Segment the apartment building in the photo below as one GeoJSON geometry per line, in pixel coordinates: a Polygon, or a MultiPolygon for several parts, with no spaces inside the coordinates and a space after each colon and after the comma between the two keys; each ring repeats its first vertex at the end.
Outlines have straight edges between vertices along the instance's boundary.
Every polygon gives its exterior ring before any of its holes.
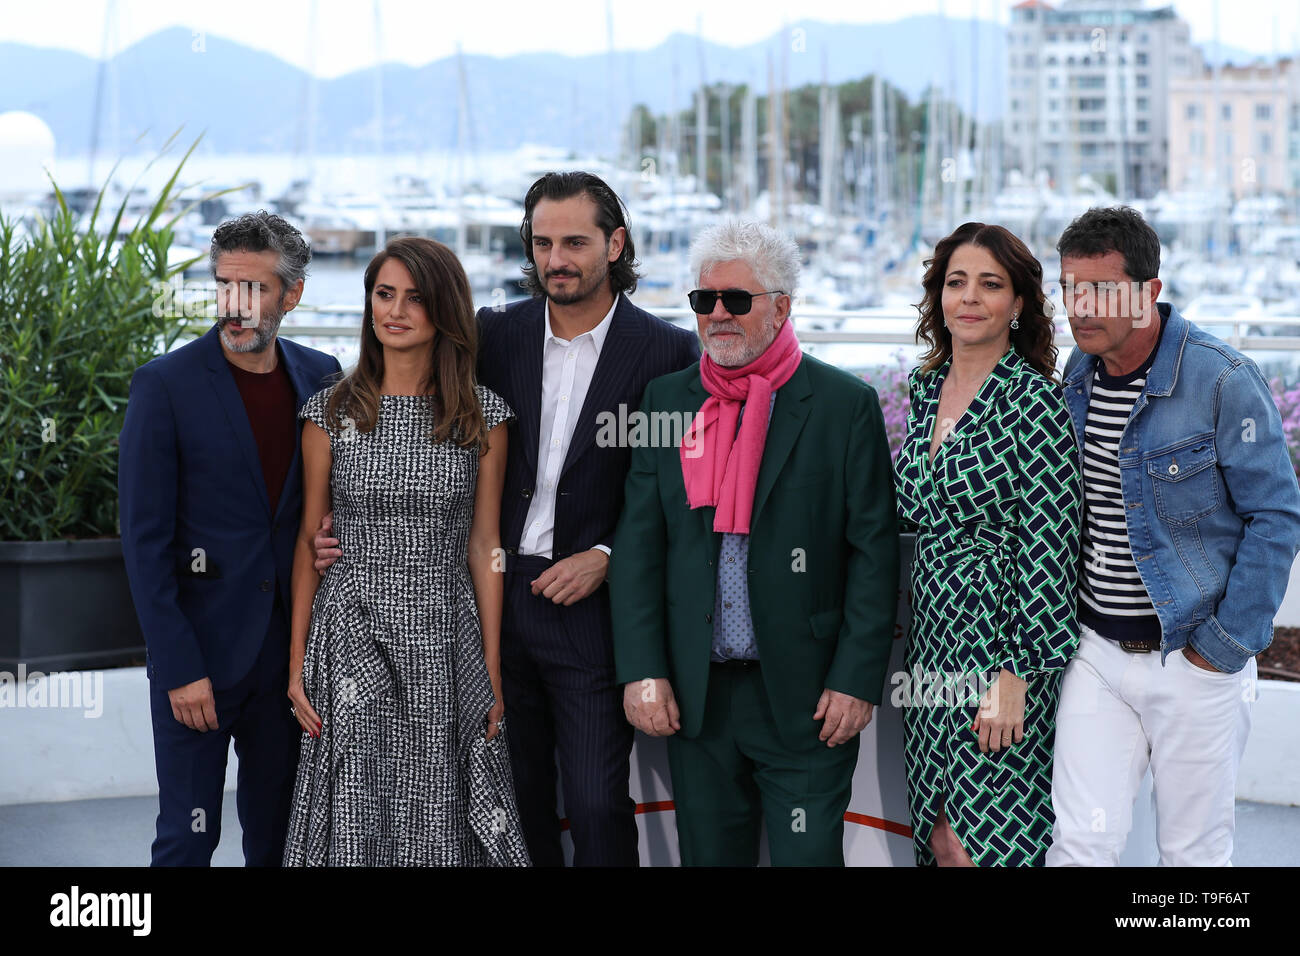
{"type": "Polygon", "coordinates": [[[1274,62],[1258,61],[1250,65],[1203,69],[1196,76],[1171,80],[1169,97],[1170,189],[1229,190],[1234,200],[1253,195],[1293,194],[1300,189],[1300,66],[1293,57],[1274,62]]]}
{"type": "Polygon", "coordinates": [[[1063,188],[1085,173],[1122,198],[1149,198],[1166,184],[1169,164],[1168,100],[1171,81],[1199,74],[1202,62],[1199,50],[1190,44],[1190,28],[1171,5],[1150,8],[1140,0],[1065,0],[1058,7],[1038,0],[1027,0],[1014,6],[1007,34],[1008,61],[1004,139],[1008,165],[1028,173],[1045,169],[1056,186],[1063,188]]]}

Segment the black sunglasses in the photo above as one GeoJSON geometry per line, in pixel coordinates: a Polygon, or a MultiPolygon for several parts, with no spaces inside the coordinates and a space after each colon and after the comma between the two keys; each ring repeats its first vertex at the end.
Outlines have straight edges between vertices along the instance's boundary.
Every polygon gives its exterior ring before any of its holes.
{"type": "Polygon", "coordinates": [[[720,296],[724,309],[732,315],[743,315],[751,312],[753,299],[756,295],[785,294],[778,290],[756,293],[751,293],[744,290],[730,289],[719,292],[714,290],[697,290],[688,293],[688,300],[693,311],[698,315],[707,315],[711,313],[720,296]]]}

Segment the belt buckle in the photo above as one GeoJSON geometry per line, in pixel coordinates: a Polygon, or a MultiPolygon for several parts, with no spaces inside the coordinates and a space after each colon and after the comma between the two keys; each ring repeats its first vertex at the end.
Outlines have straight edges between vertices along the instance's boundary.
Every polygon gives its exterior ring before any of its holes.
{"type": "Polygon", "coordinates": [[[1126,641],[1122,640],[1118,642],[1123,649],[1131,653],[1150,653],[1153,649],[1148,643],[1135,641],[1126,641]]]}

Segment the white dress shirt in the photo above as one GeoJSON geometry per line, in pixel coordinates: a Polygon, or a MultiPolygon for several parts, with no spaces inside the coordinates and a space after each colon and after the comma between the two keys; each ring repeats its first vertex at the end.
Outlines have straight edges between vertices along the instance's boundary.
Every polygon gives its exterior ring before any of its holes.
{"type": "MultiPolygon", "coordinates": [[[[527,515],[519,548],[519,554],[552,557],[556,496],[560,474],[606,337],[621,293],[602,321],[591,330],[568,341],[557,337],[551,325],[548,300],[545,305],[546,335],[543,344],[543,368],[536,484],[527,515]]],[[[609,554],[609,549],[601,545],[595,546],[609,554]]]]}

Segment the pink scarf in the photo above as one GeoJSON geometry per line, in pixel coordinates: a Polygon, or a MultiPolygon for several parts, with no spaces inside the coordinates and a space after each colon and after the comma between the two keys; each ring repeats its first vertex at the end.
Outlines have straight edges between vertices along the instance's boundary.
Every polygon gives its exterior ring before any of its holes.
{"type": "Polygon", "coordinates": [[[748,365],[734,368],[719,366],[705,352],[700,363],[701,381],[710,396],[697,413],[679,452],[689,508],[715,507],[714,532],[749,534],[758,473],[765,445],[772,394],[791,378],[803,357],[791,322],[787,317],[770,346],[748,365]],[[748,404],[751,412],[741,420],[738,434],[736,425],[744,404],[748,404]]]}

